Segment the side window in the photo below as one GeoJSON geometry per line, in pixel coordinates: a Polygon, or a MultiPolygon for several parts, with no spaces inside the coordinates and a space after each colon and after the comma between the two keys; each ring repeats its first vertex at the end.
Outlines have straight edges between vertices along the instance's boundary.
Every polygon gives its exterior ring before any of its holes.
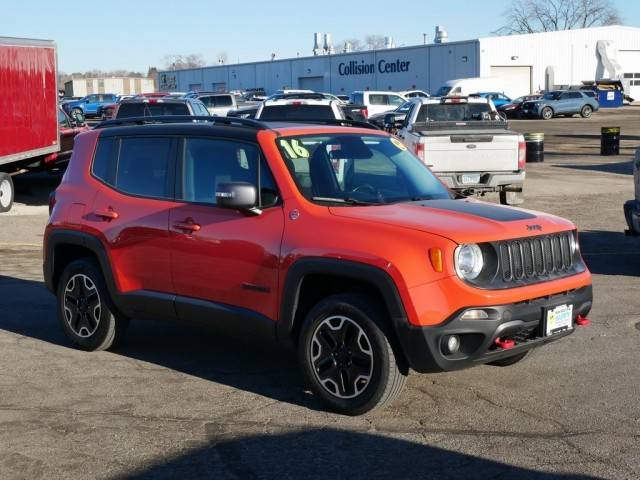
{"type": "Polygon", "coordinates": [[[212,96],[206,96],[204,97],[200,97],[199,100],[201,100],[206,107],[214,107],[214,103],[213,98],[212,96]]]}
{"type": "Polygon", "coordinates": [[[205,116],[209,116],[210,114],[209,112],[203,103],[199,102],[197,102],[200,111],[199,115],[205,116]]]}
{"type": "Polygon", "coordinates": [[[61,128],[69,128],[71,127],[69,123],[69,121],[67,117],[62,111],[58,110],[58,123],[61,128]]]}
{"type": "Polygon", "coordinates": [[[90,103],[94,103],[97,102],[98,96],[96,95],[90,95],[87,97],[87,101],[90,103]]]}
{"type": "Polygon", "coordinates": [[[115,168],[114,155],[117,142],[114,138],[102,138],[98,141],[92,167],[92,172],[95,177],[112,186],[114,182],[114,174],[115,168]]]}
{"type": "Polygon", "coordinates": [[[369,103],[372,105],[387,105],[387,95],[375,94],[370,94],[369,97],[369,103]]]}
{"type": "Polygon", "coordinates": [[[459,86],[453,89],[453,90],[448,93],[450,94],[457,94],[461,93],[461,87],[459,86]]]}
{"type": "Polygon", "coordinates": [[[183,154],[181,164],[180,199],[192,202],[216,204],[215,192],[220,183],[235,182],[246,182],[257,186],[258,178],[258,162],[260,162],[261,206],[271,206],[277,203],[278,198],[276,186],[272,176],[261,156],[257,146],[250,144],[225,140],[197,138],[185,138],[183,154]]]}
{"type": "Polygon", "coordinates": [[[169,138],[141,137],[122,138],[121,142],[115,182],[116,188],[124,192],[144,196],[162,198],[170,198],[170,182],[169,175],[173,140],[169,138]]]}
{"type": "Polygon", "coordinates": [[[390,105],[399,106],[403,104],[406,100],[399,96],[394,95],[390,95],[389,94],[388,99],[390,105]]]}

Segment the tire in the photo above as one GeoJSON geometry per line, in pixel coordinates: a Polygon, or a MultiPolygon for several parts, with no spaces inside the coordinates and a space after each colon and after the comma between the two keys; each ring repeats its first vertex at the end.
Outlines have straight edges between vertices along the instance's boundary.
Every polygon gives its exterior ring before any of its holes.
{"type": "Polygon", "coordinates": [[[81,349],[89,351],[105,350],[115,346],[121,341],[129,323],[128,319],[117,313],[114,308],[101,272],[96,262],[90,258],[83,258],[72,262],[65,268],[60,278],[57,290],[58,308],[58,317],[65,334],[70,341],[81,349]]]}
{"type": "Polygon", "coordinates": [[[580,113],[581,117],[584,118],[590,118],[593,112],[593,108],[589,105],[584,105],[581,110],[580,113]]]}
{"type": "Polygon", "coordinates": [[[15,191],[11,176],[4,172],[0,172],[0,213],[7,212],[11,209],[13,204],[15,191]]]}
{"type": "Polygon", "coordinates": [[[306,381],[315,395],[319,397],[327,407],[338,413],[348,415],[360,415],[390,403],[402,391],[409,369],[402,365],[403,357],[394,352],[390,333],[379,313],[382,309],[376,308],[368,297],[356,294],[343,294],[328,297],[316,305],[307,315],[301,328],[298,346],[299,363],[306,381]]]}
{"type": "Polygon", "coordinates": [[[545,120],[549,120],[553,118],[553,111],[551,107],[544,107],[541,112],[541,118],[545,120]]]}
{"type": "Polygon", "coordinates": [[[78,113],[84,116],[84,113],[82,109],[76,107],[71,110],[70,115],[73,118],[75,118],[75,114],[79,114],[78,113]]]}
{"type": "Polygon", "coordinates": [[[522,192],[511,192],[502,190],[499,193],[500,204],[505,205],[512,205],[510,206],[520,205],[524,203],[524,196],[522,192]]]}
{"type": "Polygon", "coordinates": [[[528,357],[529,357],[533,349],[531,349],[522,353],[491,362],[487,363],[487,365],[503,367],[511,366],[522,361],[528,357]]]}

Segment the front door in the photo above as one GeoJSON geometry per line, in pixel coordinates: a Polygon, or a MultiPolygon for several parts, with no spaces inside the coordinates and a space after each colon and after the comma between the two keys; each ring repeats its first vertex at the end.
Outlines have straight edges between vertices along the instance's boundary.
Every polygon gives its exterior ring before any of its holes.
{"type": "Polygon", "coordinates": [[[177,297],[176,305],[179,315],[187,315],[194,310],[180,308],[181,304],[192,299],[226,305],[258,313],[271,319],[277,319],[277,293],[279,257],[284,225],[283,209],[279,201],[275,184],[257,145],[233,140],[187,137],[179,150],[182,154],[178,159],[176,195],[183,203],[170,211],[169,226],[172,245],[171,254],[172,275],[177,297]],[[260,182],[262,214],[258,214],[220,208],[216,206],[215,193],[218,184],[229,182],[247,182],[256,185],[260,182]]]}

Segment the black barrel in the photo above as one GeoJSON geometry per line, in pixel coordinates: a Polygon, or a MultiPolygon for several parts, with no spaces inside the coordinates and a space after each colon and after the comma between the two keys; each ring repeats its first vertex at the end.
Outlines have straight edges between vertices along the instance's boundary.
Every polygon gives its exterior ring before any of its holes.
{"type": "Polygon", "coordinates": [[[601,127],[601,155],[606,156],[619,154],[620,134],[620,127],[601,127]]]}
{"type": "Polygon", "coordinates": [[[526,144],[526,162],[544,162],[544,133],[530,133],[524,135],[525,140],[526,144]]]}

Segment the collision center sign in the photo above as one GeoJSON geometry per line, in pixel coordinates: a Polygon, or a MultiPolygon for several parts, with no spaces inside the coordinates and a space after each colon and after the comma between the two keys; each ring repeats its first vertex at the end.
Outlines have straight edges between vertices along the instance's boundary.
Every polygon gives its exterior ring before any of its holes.
{"type": "Polygon", "coordinates": [[[338,65],[338,72],[340,76],[361,75],[367,75],[375,73],[375,72],[383,74],[388,73],[405,72],[409,71],[410,61],[401,61],[399,58],[394,61],[388,61],[383,59],[375,63],[365,63],[363,59],[361,62],[353,60],[348,62],[343,62],[338,65]]]}

